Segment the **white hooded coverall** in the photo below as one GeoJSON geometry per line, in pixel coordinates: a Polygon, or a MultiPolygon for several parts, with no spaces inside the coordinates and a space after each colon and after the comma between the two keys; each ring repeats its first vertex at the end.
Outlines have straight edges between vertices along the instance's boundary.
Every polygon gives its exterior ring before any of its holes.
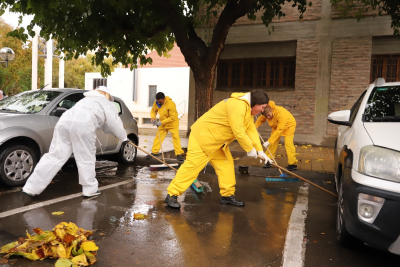
{"type": "Polygon", "coordinates": [[[118,112],[114,104],[108,100],[105,96],[96,91],[90,91],[83,94],[87,96],[74,105],[75,106],[64,113],[59,120],[55,127],[52,141],[48,153],[44,154],[24,186],[23,190],[36,195],[41,193],[50,183],[59,170],[63,166],[73,153],[77,164],[79,176],[79,182],[82,186],[84,195],[95,193],[98,189],[98,182],[95,177],[96,147],[96,130],[101,129],[104,133],[113,134],[122,141],[128,140],[127,135],[122,122],[118,115],[118,112]]]}

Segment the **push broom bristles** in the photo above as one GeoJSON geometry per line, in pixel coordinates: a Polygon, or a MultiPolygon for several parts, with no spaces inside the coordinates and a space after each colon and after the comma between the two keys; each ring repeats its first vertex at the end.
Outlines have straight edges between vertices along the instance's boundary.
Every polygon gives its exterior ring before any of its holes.
{"type": "MultiPolygon", "coordinates": [[[[170,167],[164,164],[159,164],[157,165],[150,165],[149,168],[150,171],[158,171],[163,170],[170,169],[170,167]]],[[[180,165],[176,163],[174,164],[169,164],[170,166],[175,167],[175,168],[179,166],[180,165]]]]}
{"type": "Polygon", "coordinates": [[[191,185],[192,188],[198,193],[202,193],[204,189],[203,185],[196,179],[191,185]]]}

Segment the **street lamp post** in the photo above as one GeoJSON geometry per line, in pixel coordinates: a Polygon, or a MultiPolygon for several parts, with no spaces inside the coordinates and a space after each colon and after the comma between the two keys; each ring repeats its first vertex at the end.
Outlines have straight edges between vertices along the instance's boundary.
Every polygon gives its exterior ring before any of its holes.
{"type": "Polygon", "coordinates": [[[10,48],[9,47],[5,47],[1,49],[0,50],[0,56],[3,60],[4,61],[0,61],[0,63],[6,63],[6,67],[8,67],[8,62],[13,60],[15,56],[15,55],[14,51],[10,48]]]}

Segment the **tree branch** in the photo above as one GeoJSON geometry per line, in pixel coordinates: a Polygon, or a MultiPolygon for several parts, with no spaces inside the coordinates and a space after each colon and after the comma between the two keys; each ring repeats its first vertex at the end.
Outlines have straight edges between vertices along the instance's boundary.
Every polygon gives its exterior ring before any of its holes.
{"type": "Polygon", "coordinates": [[[242,0],[238,3],[237,0],[229,0],[226,5],[222,12],[214,29],[210,47],[207,57],[207,64],[211,64],[215,63],[218,59],[221,52],[224,46],[228,32],[231,27],[236,21],[239,18],[245,15],[249,12],[254,0],[242,0]]]}
{"type": "Polygon", "coordinates": [[[162,10],[162,12],[165,16],[165,18],[173,32],[174,33],[176,42],[185,58],[186,61],[191,68],[193,72],[197,72],[203,70],[200,57],[195,48],[192,44],[195,43],[197,46],[199,43],[198,41],[192,42],[189,40],[189,36],[194,36],[191,31],[190,26],[187,29],[187,23],[186,23],[180,19],[180,14],[174,10],[173,6],[170,0],[157,0],[159,6],[162,10]]]}

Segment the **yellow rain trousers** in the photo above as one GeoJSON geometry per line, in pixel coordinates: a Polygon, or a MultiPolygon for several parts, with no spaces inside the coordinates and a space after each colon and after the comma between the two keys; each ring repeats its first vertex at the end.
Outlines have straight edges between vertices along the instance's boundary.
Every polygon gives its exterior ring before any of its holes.
{"type": "Polygon", "coordinates": [[[158,112],[159,114],[162,125],[158,127],[158,131],[153,143],[152,152],[153,154],[157,154],[161,148],[161,144],[163,142],[168,132],[171,132],[175,153],[177,155],[183,154],[184,152],[181,147],[180,139],[179,134],[179,122],[178,115],[175,104],[170,97],[166,96],[164,104],[159,108],[155,100],[151,112],[151,118],[155,120],[158,112]],[[161,143],[160,142],[160,136],[161,138],[161,143]]]}
{"type": "Polygon", "coordinates": [[[168,194],[178,196],[182,194],[193,182],[197,177],[199,173],[206,165],[209,160],[217,173],[221,196],[229,196],[234,195],[236,182],[235,176],[233,159],[229,149],[229,145],[235,138],[247,153],[254,148],[258,151],[262,151],[262,145],[261,145],[251,112],[250,99],[250,94],[238,93],[233,93],[230,98],[220,102],[203,115],[192,125],[189,139],[187,156],[183,165],[179,168],[175,178],[172,181],[168,188],[168,194]]]}
{"type": "Polygon", "coordinates": [[[296,127],[296,122],[293,116],[289,111],[284,108],[280,106],[275,105],[275,101],[269,101],[269,105],[272,109],[273,117],[270,121],[263,115],[260,116],[255,123],[255,125],[257,128],[262,124],[267,121],[269,125],[272,129],[271,135],[268,141],[271,145],[267,148],[266,153],[270,158],[271,156],[268,151],[268,148],[271,153],[274,158],[279,142],[281,136],[285,136],[284,137],[285,148],[287,153],[289,165],[296,165],[298,161],[295,155],[295,147],[293,142],[295,129],[296,127]]]}

